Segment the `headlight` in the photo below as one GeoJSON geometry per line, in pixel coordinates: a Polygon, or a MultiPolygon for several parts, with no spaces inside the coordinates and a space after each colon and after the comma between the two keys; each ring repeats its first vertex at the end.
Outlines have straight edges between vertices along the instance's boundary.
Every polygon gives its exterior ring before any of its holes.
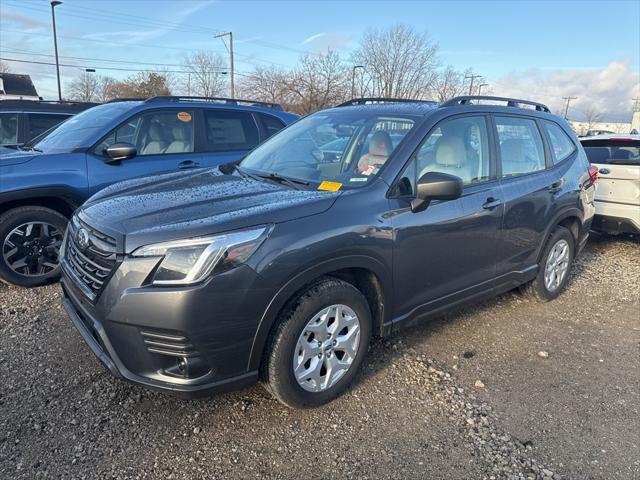
{"type": "Polygon", "coordinates": [[[203,281],[212,271],[226,269],[245,262],[257,249],[268,235],[269,228],[265,227],[216,235],[166,242],[141,247],[133,252],[131,256],[138,257],[163,256],[163,260],[157,268],[153,276],[152,283],[158,285],[187,285],[203,281]]]}

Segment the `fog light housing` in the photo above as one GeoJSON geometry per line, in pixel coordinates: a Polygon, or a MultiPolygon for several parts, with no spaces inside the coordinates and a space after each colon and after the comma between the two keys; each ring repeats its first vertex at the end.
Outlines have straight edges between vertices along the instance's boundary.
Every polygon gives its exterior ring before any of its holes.
{"type": "Polygon", "coordinates": [[[195,380],[208,375],[211,371],[211,369],[207,363],[199,356],[194,356],[192,357],[175,357],[173,365],[163,369],[162,374],[172,377],[188,380],[195,380]]]}

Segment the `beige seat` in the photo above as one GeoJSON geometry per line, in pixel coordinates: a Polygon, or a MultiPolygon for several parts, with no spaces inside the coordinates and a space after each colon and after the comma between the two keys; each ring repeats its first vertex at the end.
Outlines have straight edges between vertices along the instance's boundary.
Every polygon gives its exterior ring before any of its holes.
{"type": "Polygon", "coordinates": [[[426,173],[431,172],[439,172],[457,176],[463,179],[463,181],[468,182],[473,178],[471,168],[467,161],[467,153],[463,140],[457,136],[451,135],[445,135],[436,142],[435,149],[435,161],[421,170],[419,178],[426,173]]]}
{"type": "Polygon", "coordinates": [[[174,140],[168,146],[164,153],[181,153],[192,152],[191,148],[190,135],[186,127],[180,125],[176,125],[172,131],[174,140]]]}
{"type": "Polygon", "coordinates": [[[140,153],[144,155],[160,154],[163,153],[167,145],[163,138],[162,130],[161,130],[160,126],[155,123],[151,123],[149,127],[148,136],[148,142],[142,149],[140,153]]]}
{"type": "Polygon", "coordinates": [[[375,170],[379,169],[386,161],[393,149],[392,143],[389,134],[385,131],[379,130],[374,133],[369,141],[369,151],[360,158],[357,167],[357,171],[361,173],[365,172],[370,167],[375,167],[375,170]]]}

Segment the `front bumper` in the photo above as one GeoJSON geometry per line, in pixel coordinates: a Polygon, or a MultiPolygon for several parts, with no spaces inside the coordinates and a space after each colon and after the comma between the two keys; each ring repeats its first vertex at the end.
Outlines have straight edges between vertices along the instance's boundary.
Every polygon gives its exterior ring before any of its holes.
{"type": "Polygon", "coordinates": [[[247,367],[262,305],[266,308],[267,291],[254,287],[260,278],[251,268],[242,266],[214,277],[207,283],[195,287],[171,288],[140,287],[140,274],[144,275],[143,269],[134,268],[125,259],[95,302],[87,298],[78,287],[63,261],[63,307],[85,341],[103,365],[116,377],[154,389],[173,392],[189,397],[241,388],[256,382],[258,375],[257,371],[249,371],[247,367]],[[186,358],[189,362],[196,361],[200,367],[197,375],[176,375],[176,364],[186,358]],[[183,343],[166,343],[162,338],[182,339],[183,343]]]}

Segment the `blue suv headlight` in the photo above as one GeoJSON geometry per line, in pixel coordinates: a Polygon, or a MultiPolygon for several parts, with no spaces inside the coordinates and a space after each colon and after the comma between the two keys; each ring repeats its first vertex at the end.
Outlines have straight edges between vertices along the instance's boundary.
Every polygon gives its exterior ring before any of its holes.
{"type": "Polygon", "coordinates": [[[132,257],[164,257],[153,275],[152,284],[157,285],[191,285],[202,281],[215,270],[223,270],[244,263],[257,249],[267,237],[270,230],[267,226],[252,229],[232,232],[217,235],[172,241],[149,245],[138,248],[132,253],[132,257]]]}

